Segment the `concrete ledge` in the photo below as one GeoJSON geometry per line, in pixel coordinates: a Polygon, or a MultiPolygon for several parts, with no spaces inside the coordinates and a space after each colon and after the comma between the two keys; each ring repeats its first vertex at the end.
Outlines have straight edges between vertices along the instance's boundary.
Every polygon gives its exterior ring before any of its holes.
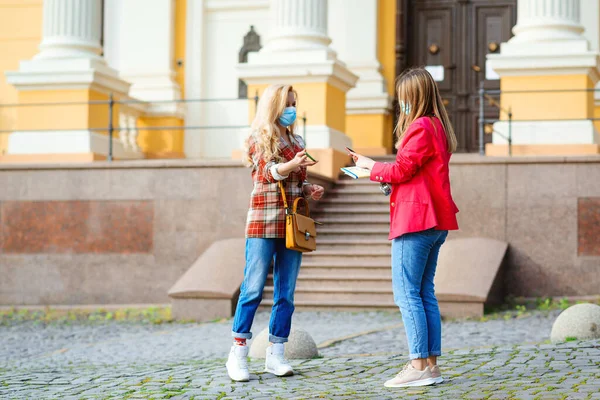
{"type": "Polygon", "coordinates": [[[460,318],[475,317],[479,317],[483,316],[484,310],[484,302],[453,302],[444,300],[440,300],[439,303],[440,312],[443,318],[451,319],[460,318]]]}
{"type": "Polygon", "coordinates": [[[449,317],[483,316],[483,304],[487,302],[496,302],[501,300],[502,288],[498,286],[499,274],[508,246],[506,242],[485,238],[467,238],[451,240],[441,247],[435,281],[436,289],[436,295],[440,303],[442,314],[449,317]]]}
{"type": "MultiPolygon", "coordinates": [[[[221,160],[181,159],[143,159],[145,160],[119,161],[110,162],[104,161],[89,162],[27,163],[0,163],[0,170],[85,170],[120,169],[200,168],[206,167],[215,168],[244,168],[240,160],[225,159],[221,160]]],[[[452,155],[451,165],[484,165],[489,164],[493,165],[504,164],[575,164],[600,163],[600,155],[566,156],[515,156],[511,157],[481,156],[477,154],[469,154],[460,153],[452,155]]],[[[321,176],[329,180],[334,179],[316,170],[311,174],[321,176]]],[[[349,162],[341,154],[339,163],[343,166],[349,162]]],[[[394,162],[395,156],[383,156],[388,162],[394,162]]],[[[324,149],[308,149],[311,154],[324,149]]]]}
{"type": "Polygon", "coordinates": [[[203,321],[232,316],[234,311],[239,293],[239,288],[243,279],[243,274],[245,262],[245,238],[223,240],[215,242],[201,255],[168,292],[173,304],[172,314],[175,319],[181,319],[203,321]]]}
{"type": "Polygon", "coordinates": [[[493,165],[504,164],[563,164],[600,163],[600,154],[596,155],[562,156],[541,155],[537,156],[514,156],[510,157],[506,156],[483,156],[476,154],[457,153],[459,154],[453,154],[450,163],[452,165],[474,165],[489,164],[493,165]]]}
{"type": "Polygon", "coordinates": [[[71,162],[43,163],[24,163],[0,164],[0,170],[77,170],[81,169],[86,170],[109,169],[143,169],[166,168],[200,168],[204,167],[217,168],[244,168],[240,160],[229,160],[231,159],[217,160],[183,159],[146,159],[142,160],[123,160],[110,162],[106,161],[89,162],[83,163],[71,162]]]}
{"type": "MultiPolygon", "coordinates": [[[[595,155],[600,154],[600,145],[596,144],[512,144],[512,152],[515,156],[554,157],[558,156],[595,155]]],[[[486,144],[486,156],[493,156],[508,157],[508,145],[502,144],[486,144]]]]}

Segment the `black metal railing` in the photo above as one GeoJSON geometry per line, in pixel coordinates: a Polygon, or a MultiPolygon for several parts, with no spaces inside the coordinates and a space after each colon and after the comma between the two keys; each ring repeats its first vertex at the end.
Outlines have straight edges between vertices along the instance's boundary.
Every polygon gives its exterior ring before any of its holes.
{"type": "MultiPolygon", "coordinates": [[[[16,131],[21,132],[75,132],[84,130],[92,132],[102,132],[107,134],[108,138],[107,161],[113,161],[113,140],[116,132],[133,129],[138,132],[143,131],[165,131],[198,130],[231,129],[238,129],[249,128],[249,125],[192,125],[170,126],[150,126],[139,128],[137,121],[133,128],[120,126],[114,124],[115,112],[116,106],[126,106],[133,107],[136,105],[144,106],[160,104],[214,103],[218,102],[237,101],[253,101],[256,110],[259,98],[258,93],[253,97],[245,99],[235,98],[199,98],[155,101],[149,102],[129,98],[120,100],[115,100],[112,92],[107,100],[101,100],[62,102],[23,103],[5,104],[0,104],[0,110],[9,108],[28,107],[47,107],[70,106],[106,106],[108,121],[105,127],[68,128],[62,129],[58,128],[44,129],[8,129],[0,130],[0,134],[9,134],[16,131]]],[[[302,119],[304,123],[304,137],[306,130],[306,117],[303,115],[302,119]]]]}
{"type": "MultiPolygon", "coordinates": [[[[107,161],[113,161],[113,140],[116,132],[133,129],[131,127],[115,126],[114,121],[114,116],[116,106],[121,105],[132,107],[136,105],[146,106],[150,104],[154,105],[161,104],[214,103],[218,102],[249,101],[253,101],[256,113],[259,99],[258,92],[254,97],[246,98],[199,98],[171,100],[162,100],[150,102],[132,99],[115,100],[113,94],[110,92],[108,100],[97,100],[82,102],[26,103],[0,104],[0,109],[5,108],[30,107],[84,106],[107,106],[107,113],[108,121],[106,127],[73,128],[61,129],[20,129],[0,130],[0,134],[12,133],[16,131],[21,132],[74,132],[84,130],[94,132],[105,132],[108,138],[107,161]]],[[[249,125],[193,125],[171,126],[149,126],[140,128],[136,122],[134,130],[138,132],[143,131],[164,131],[197,130],[234,129],[240,129],[249,128],[249,125]]],[[[306,144],[306,128],[307,118],[305,112],[300,119],[302,122],[302,136],[306,144]]]]}
{"type": "Polygon", "coordinates": [[[492,91],[484,89],[484,83],[483,80],[480,84],[479,95],[479,155],[485,155],[485,133],[490,134],[495,133],[507,140],[508,146],[508,155],[512,157],[512,112],[511,107],[504,109],[499,102],[491,96],[492,91]],[[493,129],[493,123],[498,121],[500,119],[485,119],[485,103],[486,99],[490,105],[498,109],[499,113],[504,112],[507,114],[508,120],[508,131],[507,135],[493,129]],[[486,126],[490,126],[492,127],[490,131],[486,133],[486,126]]]}
{"type": "Polygon", "coordinates": [[[542,119],[513,119],[512,106],[504,107],[499,100],[493,96],[499,97],[501,95],[549,94],[568,93],[593,93],[600,92],[600,89],[551,89],[529,90],[492,90],[484,88],[484,82],[481,81],[479,91],[479,114],[478,119],[479,155],[485,155],[485,135],[495,133],[507,141],[508,147],[508,155],[512,157],[512,146],[513,140],[512,135],[514,122],[538,122],[561,121],[600,121],[598,117],[582,118],[542,119]],[[485,113],[485,106],[486,102],[491,106],[497,109],[500,116],[504,113],[507,119],[497,118],[486,118],[485,113]],[[507,125],[507,130],[506,134],[498,131],[494,129],[493,124],[500,121],[506,121],[507,125]]]}

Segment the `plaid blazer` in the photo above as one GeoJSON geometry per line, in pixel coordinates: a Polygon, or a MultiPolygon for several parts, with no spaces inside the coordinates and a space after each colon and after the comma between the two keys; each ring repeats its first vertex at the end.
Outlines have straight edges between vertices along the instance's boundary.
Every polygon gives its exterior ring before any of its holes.
{"type": "Polygon", "coordinates": [[[253,160],[252,170],[253,188],[250,198],[250,205],[247,217],[246,228],[246,238],[285,238],[285,209],[278,181],[283,181],[289,207],[296,198],[303,196],[303,187],[306,183],[306,167],[302,167],[300,172],[292,172],[287,176],[282,176],[277,173],[277,166],[293,159],[297,153],[304,149],[304,141],[300,136],[294,135],[293,143],[280,142],[279,151],[281,162],[274,159],[266,160],[260,158],[256,152],[256,142],[253,134],[248,143],[250,156],[253,160]]]}

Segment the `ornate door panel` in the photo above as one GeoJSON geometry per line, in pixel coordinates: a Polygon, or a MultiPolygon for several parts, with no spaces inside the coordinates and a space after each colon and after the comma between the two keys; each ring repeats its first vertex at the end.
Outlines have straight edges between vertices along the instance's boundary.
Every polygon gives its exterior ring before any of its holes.
{"type": "MultiPolygon", "coordinates": [[[[516,0],[398,0],[398,16],[397,59],[406,65],[398,65],[398,73],[405,67],[417,66],[426,67],[436,79],[456,131],[460,152],[474,152],[478,150],[478,96],[479,82],[484,79],[486,88],[499,89],[499,83],[493,71],[486,71],[486,54],[498,52],[500,43],[507,41],[511,36],[511,30],[516,22],[516,0]]],[[[486,116],[490,118],[499,116],[497,110],[487,104],[486,116]]]]}
{"type": "MultiPolygon", "coordinates": [[[[472,34],[469,38],[469,46],[472,51],[471,56],[471,72],[467,77],[470,90],[469,112],[472,116],[468,129],[467,144],[468,151],[477,151],[479,145],[478,134],[479,101],[477,91],[482,80],[486,89],[500,89],[500,82],[497,76],[493,71],[486,68],[486,55],[500,52],[500,44],[509,40],[512,36],[511,30],[516,22],[516,2],[512,0],[471,0],[469,10],[469,20],[473,21],[472,34]]],[[[486,102],[485,111],[485,118],[497,118],[499,113],[497,108],[486,102]]],[[[491,135],[485,135],[486,140],[491,142],[491,135]]]]}

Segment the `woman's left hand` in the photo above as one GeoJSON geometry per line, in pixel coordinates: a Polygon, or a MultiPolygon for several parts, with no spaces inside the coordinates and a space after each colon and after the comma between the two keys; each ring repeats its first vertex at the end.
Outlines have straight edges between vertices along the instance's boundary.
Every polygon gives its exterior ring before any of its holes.
{"type": "Polygon", "coordinates": [[[364,168],[369,170],[373,170],[372,169],[375,163],[375,161],[368,157],[357,154],[358,153],[349,152],[350,157],[351,156],[357,167],[364,168]]]}
{"type": "Polygon", "coordinates": [[[310,196],[313,200],[320,200],[324,194],[324,189],[322,186],[314,184],[310,184],[312,185],[307,185],[306,194],[310,196]]]}

